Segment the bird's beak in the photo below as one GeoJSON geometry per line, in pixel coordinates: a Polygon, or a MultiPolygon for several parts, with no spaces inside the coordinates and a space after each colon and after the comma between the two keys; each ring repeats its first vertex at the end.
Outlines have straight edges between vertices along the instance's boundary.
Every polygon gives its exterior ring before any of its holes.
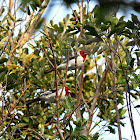
{"type": "Polygon", "coordinates": [[[86,51],[84,54],[87,55],[86,51]]]}

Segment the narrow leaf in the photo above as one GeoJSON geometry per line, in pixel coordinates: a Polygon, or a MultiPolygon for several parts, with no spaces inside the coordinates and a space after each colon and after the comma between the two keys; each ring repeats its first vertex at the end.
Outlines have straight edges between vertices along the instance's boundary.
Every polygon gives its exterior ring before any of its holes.
{"type": "Polygon", "coordinates": [[[4,37],[0,42],[0,45],[8,39],[8,37],[4,37]]]}
{"type": "Polygon", "coordinates": [[[126,61],[127,65],[130,65],[132,58],[130,53],[128,49],[125,49],[126,57],[126,61]]]}
{"type": "Polygon", "coordinates": [[[15,17],[10,13],[8,13],[9,16],[12,21],[15,21],[15,17]]]}

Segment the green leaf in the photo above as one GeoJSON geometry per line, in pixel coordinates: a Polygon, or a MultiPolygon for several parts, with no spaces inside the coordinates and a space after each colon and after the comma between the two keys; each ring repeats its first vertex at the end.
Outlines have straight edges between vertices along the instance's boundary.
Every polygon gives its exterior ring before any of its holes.
{"type": "Polygon", "coordinates": [[[10,19],[8,17],[8,21],[7,21],[9,26],[12,26],[12,23],[10,19]]]}
{"type": "Polygon", "coordinates": [[[27,12],[22,8],[20,6],[20,10],[25,13],[27,12]]]}
{"type": "Polygon", "coordinates": [[[28,54],[29,53],[29,49],[27,48],[23,48],[22,52],[23,50],[23,53],[28,54]]]}
{"type": "Polygon", "coordinates": [[[92,136],[91,140],[97,140],[99,137],[99,133],[95,133],[93,137],[92,136]]]}
{"type": "Polygon", "coordinates": [[[86,41],[86,45],[90,44],[94,42],[98,42],[98,43],[103,40],[97,37],[94,38],[91,38],[86,41]]]}
{"type": "Polygon", "coordinates": [[[121,76],[119,79],[120,82],[125,84],[125,80],[126,81],[124,76],[121,76]]]}
{"type": "Polygon", "coordinates": [[[134,66],[134,64],[135,58],[132,58],[130,64],[131,68],[135,67],[134,66]]]}
{"type": "Polygon", "coordinates": [[[132,20],[135,24],[139,24],[140,22],[137,17],[136,15],[132,14],[131,15],[132,20]]]}
{"type": "Polygon", "coordinates": [[[132,58],[130,53],[128,49],[125,49],[126,57],[126,61],[127,65],[130,65],[132,58]]]}
{"type": "Polygon", "coordinates": [[[92,35],[98,37],[99,37],[98,33],[97,32],[93,26],[86,25],[85,27],[84,25],[84,29],[88,30],[89,32],[84,33],[88,35],[92,35]]]}
{"type": "Polygon", "coordinates": [[[89,140],[88,137],[87,137],[83,135],[79,136],[81,139],[82,140],[89,140]]]}
{"type": "Polygon", "coordinates": [[[129,38],[132,38],[133,35],[131,30],[129,29],[124,29],[122,33],[122,35],[124,35],[129,38]]]}
{"type": "Polygon", "coordinates": [[[5,71],[4,71],[0,73],[0,82],[3,82],[4,78],[6,74],[5,71]]]}
{"type": "Polygon", "coordinates": [[[93,46],[92,54],[95,54],[93,53],[97,52],[98,48],[99,50],[99,45],[98,45],[94,47],[93,46]]]}
{"type": "Polygon", "coordinates": [[[118,23],[118,19],[116,17],[108,16],[107,16],[106,20],[116,24],[118,23]]]}
{"type": "Polygon", "coordinates": [[[113,127],[109,126],[108,127],[108,128],[110,132],[111,133],[115,134],[115,129],[113,127]]]}
{"type": "Polygon", "coordinates": [[[17,69],[13,69],[9,74],[10,75],[14,73],[16,73],[17,69]]]}
{"type": "Polygon", "coordinates": [[[8,14],[10,18],[13,22],[15,21],[15,17],[10,13],[8,13],[8,14]]]}
{"type": "Polygon", "coordinates": [[[8,59],[4,57],[0,59],[0,64],[1,64],[8,61],[8,59]]]}
{"type": "Polygon", "coordinates": [[[125,16],[123,16],[118,20],[120,21],[124,21],[125,16]]]}
{"type": "Polygon", "coordinates": [[[23,60],[24,66],[27,62],[28,64],[29,62],[34,56],[34,54],[32,52],[31,54],[23,55],[23,60]]]}
{"type": "Polygon", "coordinates": [[[35,27],[36,30],[41,28],[42,25],[45,20],[45,18],[41,18],[37,23],[35,27]]]}
{"type": "Polygon", "coordinates": [[[86,40],[81,38],[79,39],[79,43],[86,45],[84,44],[86,44],[86,40]]]}
{"type": "Polygon", "coordinates": [[[28,46],[33,49],[35,48],[31,43],[27,43],[28,46]]]}
{"type": "Polygon", "coordinates": [[[38,126],[38,127],[42,134],[44,133],[45,129],[45,125],[42,121],[38,126]]]}
{"type": "Polygon", "coordinates": [[[73,104],[72,104],[69,96],[67,96],[66,99],[66,104],[67,108],[71,109],[70,110],[70,111],[73,110],[73,104]]]}
{"type": "Polygon", "coordinates": [[[29,118],[27,117],[23,117],[22,120],[27,123],[29,122],[29,118]]]}
{"type": "Polygon", "coordinates": [[[29,7],[30,6],[26,6],[26,12],[28,15],[32,15],[31,14],[29,7]]]}
{"type": "Polygon", "coordinates": [[[104,31],[108,29],[109,27],[109,25],[102,24],[100,27],[102,31],[104,31]]]}
{"type": "Polygon", "coordinates": [[[126,28],[127,27],[131,29],[134,29],[135,28],[134,23],[129,20],[128,21],[126,24],[126,28]]]}
{"type": "Polygon", "coordinates": [[[107,46],[103,46],[100,50],[98,50],[97,54],[99,55],[100,54],[104,51],[108,50],[108,47],[107,46]]]}
{"type": "Polygon", "coordinates": [[[6,74],[8,70],[8,68],[7,67],[0,67],[0,73],[5,71],[6,74]]]}
{"type": "Polygon", "coordinates": [[[135,45],[135,41],[131,41],[127,42],[126,46],[134,46],[135,45]]]}
{"type": "Polygon", "coordinates": [[[133,108],[140,108],[140,105],[137,105],[133,108]]]}
{"type": "MultiPolygon", "coordinates": [[[[130,93],[130,94],[134,99],[138,99],[137,98],[136,94],[135,94],[131,92],[130,93]]],[[[137,88],[137,84],[133,84],[133,86],[136,85],[134,88],[135,90],[137,88]]]]}
{"type": "Polygon", "coordinates": [[[34,52],[35,55],[39,56],[40,50],[38,49],[37,48],[34,52]]]}
{"type": "Polygon", "coordinates": [[[4,7],[0,7],[2,8],[2,13],[6,12],[5,11],[5,8],[4,7]]]}
{"type": "Polygon", "coordinates": [[[28,124],[26,123],[20,123],[16,126],[22,128],[26,126],[28,126],[28,124]]]}

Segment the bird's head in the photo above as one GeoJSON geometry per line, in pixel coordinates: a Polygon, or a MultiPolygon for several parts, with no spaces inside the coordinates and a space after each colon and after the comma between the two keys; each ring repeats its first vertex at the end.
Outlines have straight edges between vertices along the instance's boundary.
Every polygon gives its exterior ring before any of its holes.
{"type": "Polygon", "coordinates": [[[86,57],[87,54],[85,50],[81,50],[80,53],[80,54],[83,58],[87,58],[86,57]]]}
{"type": "Polygon", "coordinates": [[[71,89],[69,87],[65,87],[65,92],[66,92],[65,96],[67,96],[70,92],[71,94],[71,89]]]}

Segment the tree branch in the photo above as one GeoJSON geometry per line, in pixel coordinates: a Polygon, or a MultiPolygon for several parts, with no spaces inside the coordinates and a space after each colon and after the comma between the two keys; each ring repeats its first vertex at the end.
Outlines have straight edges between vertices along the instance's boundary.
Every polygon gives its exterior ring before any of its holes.
{"type": "Polygon", "coordinates": [[[103,74],[101,79],[100,80],[96,89],[96,90],[93,100],[92,105],[90,109],[89,118],[88,123],[86,128],[87,132],[88,133],[92,123],[93,113],[92,112],[94,111],[96,104],[100,91],[100,89],[104,80],[109,69],[109,67],[111,63],[111,60],[108,65],[107,65],[105,70],[103,74]]]}
{"type": "MultiPolygon", "coordinates": [[[[122,71],[126,81],[126,99],[128,112],[131,125],[132,129],[134,133],[135,140],[137,140],[137,138],[135,130],[133,118],[131,104],[131,96],[130,95],[131,95],[130,91],[129,82],[127,78],[127,69],[125,74],[125,72],[122,64],[121,58],[118,52],[117,52],[115,53],[114,51],[115,55],[117,53],[117,54],[118,57],[121,65],[122,71]],[[127,93],[129,93],[129,101],[127,99],[127,93]]],[[[125,51],[124,47],[123,46],[120,41],[116,38],[116,40],[120,45],[123,49],[125,51]]]]}
{"type": "Polygon", "coordinates": [[[113,76],[112,83],[113,83],[112,88],[113,95],[114,107],[116,111],[116,118],[118,126],[118,128],[119,140],[122,140],[121,131],[120,124],[120,120],[119,113],[117,105],[117,101],[115,89],[115,84],[116,72],[116,68],[114,67],[116,67],[114,63],[114,54],[112,51],[111,53],[112,67],[112,72],[113,76]]]}

